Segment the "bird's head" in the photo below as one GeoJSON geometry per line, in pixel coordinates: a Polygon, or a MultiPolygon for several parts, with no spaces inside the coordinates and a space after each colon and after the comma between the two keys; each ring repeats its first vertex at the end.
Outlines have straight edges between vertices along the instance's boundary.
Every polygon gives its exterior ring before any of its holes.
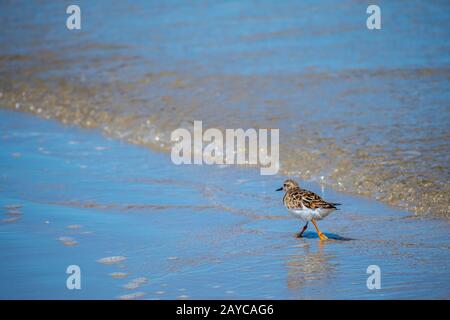
{"type": "Polygon", "coordinates": [[[296,182],[290,179],[286,180],[285,180],[282,187],[276,190],[277,191],[281,191],[283,190],[287,192],[288,191],[297,188],[299,188],[299,184],[296,182]]]}

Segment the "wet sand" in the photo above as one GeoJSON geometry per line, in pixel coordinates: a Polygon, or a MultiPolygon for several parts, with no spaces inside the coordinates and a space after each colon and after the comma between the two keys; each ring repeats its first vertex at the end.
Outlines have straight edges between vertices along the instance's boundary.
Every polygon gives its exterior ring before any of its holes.
{"type": "Polygon", "coordinates": [[[341,194],[320,185],[303,182],[303,186],[324,196],[328,200],[343,203],[342,209],[318,224],[332,240],[321,243],[312,227],[301,240],[294,237],[302,223],[289,217],[283,207],[280,193],[275,192],[285,177],[281,176],[259,176],[259,170],[233,167],[201,166],[176,166],[171,163],[169,154],[155,152],[105,137],[98,131],[69,127],[50,120],[43,120],[27,114],[0,110],[0,251],[0,299],[213,299],[217,298],[292,299],[415,299],[450,299],[449,263],[449,223],[447,219],[414,216],[371,200],[341,194]],[[81,267],[81,290],[67,290],[66,285],[66,267],[76,264],[81,267]],[[381,290],[369,290],[366,285],[368,265],[378,265],[381,269],[381,290]]]}

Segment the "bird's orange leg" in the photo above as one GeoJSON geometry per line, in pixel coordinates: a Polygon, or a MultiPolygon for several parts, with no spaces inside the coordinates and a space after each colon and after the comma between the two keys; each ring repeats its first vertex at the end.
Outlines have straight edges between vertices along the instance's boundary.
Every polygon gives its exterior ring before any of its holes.
{"type": "Polygon", "coordinates": [[[313,224],[315,228],[320,239],[321,240],[326,240],[329,238],[325,236],[319,229],[315,220],[313,218],[311,221],[313,224]]]}

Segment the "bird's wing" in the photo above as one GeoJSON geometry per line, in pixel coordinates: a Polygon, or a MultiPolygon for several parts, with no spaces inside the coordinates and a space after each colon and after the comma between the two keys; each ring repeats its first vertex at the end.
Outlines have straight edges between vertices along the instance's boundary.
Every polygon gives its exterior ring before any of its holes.
{"type": "Polygon", "coordinates": [[[302,201],[303,205],[311,209],[321,208],[326,209],[337,209],[336,206],[337,204],[327,202],[320,197],[320,196],[313,192],[306,190],[302,190],[302,201]]]}

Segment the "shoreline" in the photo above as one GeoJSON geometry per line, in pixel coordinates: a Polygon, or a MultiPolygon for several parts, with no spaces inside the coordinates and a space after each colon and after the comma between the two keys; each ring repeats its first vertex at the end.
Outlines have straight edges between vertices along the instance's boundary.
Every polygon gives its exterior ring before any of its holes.
{"type": "MultiPolygon", "coordinates": [[[[305,176],[301,175],[297,172],[291,172],[280,169],[278,175],[288,176],[297,179],[301,179],[310,183],[333,189],[334,191],[351,196],[361,197],[366,199],[383,203],[391,207],[392,209],[408,211],[412,215],[418,217],[431,218],[435,217],[438,218],[449,219],[450,212],[445,210],[436,212],[429,207],[428,208],[418,207],[418,203],[411,203],[407,201],[395,201],[387,200],[385,196],[375,195],[364,192],[344,189],[342,183],[332,183],[326,180],[322,180],[315,175],[316,178],[311,178],[310,173],[305,176]]],[[[19,112],[36,116],[44,120],[51,120],[61,122],[63,125],[76,126],[83,129],[92,130],[97,130],[110,138],[137,146],[138,147],[143,147],[152,152],[167,154],[170,153],[169,143],[165,142],[163,147],[159,147],[154,143],[142,143],[142,141],[136,140],[132,137],[121,136],[109,130],[105,130],[108,126],[100,123],[94,126],[92,122],[88,119],[80,120],[81,122],[77,123],[73,123],[69,120],[72,116],[68,116],[68,119],[56,119],[48,115],[43,115],[42,109],[36,108],[25,110],[21,107],[18,109],[10,107],[1,109],[15,112],[19,112]]],[[[260,166],[242,165],[232,165],[237,167],[252,170],[255,168],[260,169],[260,166]]],[[[444,198],[443,193],[439,197],[444,198]]]]}
{"type": "Polygon", "coordinates": [[[329,200],[343,203],[343,208],[318,224],[327,235],[354,239],[349,241],[332,240],[321,244],[312,228],[308,230],[302,240],[293,236],[302,223],[289,217],[282,204],[280,195],[273,191],[284,180],[283,176],[260,176],[257,169],[208,166],[174,166],[167,155],[102,136],[99,130],[89,130],[63,125],[53,120],[44,120],[27,113],[0,110],[2,157],[1,165],[0,204],[2,210],[0,264],[2,289],[0,295],[4,299],[24,298],[87,299],[203,299],[330,299],[449,298],[448,266],[441,262],[449,260],[448,221],[441,217],[418,217],[365,198],[349,196],[312,183],[300,181],[304,186],[329,200]],[[65,285],[67,264],[79,264],[83,275],[82,290],[66,290],[65,285]],[[373,264],[379,265],[382,273],[382,290],[368,290],[366,286],[366,268],[373,264]]]}

